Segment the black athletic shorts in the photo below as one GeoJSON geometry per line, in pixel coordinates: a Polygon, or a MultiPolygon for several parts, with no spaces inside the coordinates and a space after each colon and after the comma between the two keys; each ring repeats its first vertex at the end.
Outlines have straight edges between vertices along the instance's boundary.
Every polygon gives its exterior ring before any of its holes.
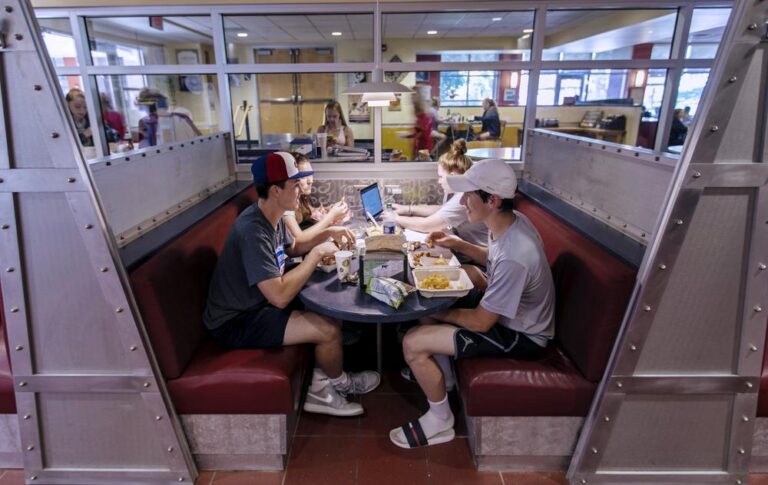
{"type": "MultiPolygon", "coordinates": [[[[496,324],[486,332],[474,332],[460,327],[454,335],[454,340],[456,353],[455,359],[484,356],[502,356],[521,359],[535,359],[544,352],[545,348],[537,344],[524,334],[508,328],[500,324],[496,324]]],[[[474,290],[460,300],[453,306],[460,308],[477,308],[483,295],[482,291],[474,290]]]]}
{"type": "Polygon", "coordinates": [[[296,299],[283,310],[269,304],[253,310],[245,312],[230,320],[221,326],[208,332],[215,342],[225,348],[238,349],[257,349],[282,347],[288,320],[292,312],[303,309],[300,300],[296,299]]]}

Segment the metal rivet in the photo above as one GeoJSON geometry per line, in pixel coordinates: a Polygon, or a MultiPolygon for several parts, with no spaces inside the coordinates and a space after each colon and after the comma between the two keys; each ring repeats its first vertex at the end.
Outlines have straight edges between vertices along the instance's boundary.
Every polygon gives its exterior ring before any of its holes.
{"type": "Polygon", "coordinates": [[[86,229],[92,229],[93,227],[93,225],[91,224],[87,224],[83,227],[86,229]]]}
{"type": "Polygon", "coordinates": [[[23,417],[24,420],[28,420],[31,419],[31,415],[29,414],[25,414],[23,417]]]}
{"type": "Polygon", "coordinates": [[[24,387],[28,384],[24,381],[20,381],[22,382],[19,382],[19,387],[24,387]]]}
{"type": "Polygon", "coordinates": [[[744,415],[742,418],[742,421],[745,422],[749,422],[750,420],[748,416],[744,415]]]}
{"type": "Polygon", "coordinates": [[[13,8],[10,6],[5,6],[4,8],[5,12],[9,13],[13,11],[13,8]]]}
{"type": "Polygon", "coordinates": [[[14,272],[14,268],[12,267],[8,267],[6,270],[6,272],[10,273],[14,272]]]}
{"type": "Polygon", "coordinates": [[[108,270],[108,268],[106,267],[101,267],[100,270],[102,272],[107,272],[108,270]]]}
{"type": "Polygon", "coordinates": [[[21,351],[25,348],[21,345],[17,345],[15,348],[16,351],[21,351]]]}
{"type": "Polygon", "coordinates": [[[662,263],[658,265],[658,268],[661,270],[665,270],[667,268],[666,264],[662,263]]]}
{"type": "Polygon", "coordinates": [[[641,235],[641,237],[645,238],[646,237],[646,233],[644,232],[642,232],[641,235]]]}
{"type": "Polygon", "coordinates": [[[605,416],[604,419],[605,422],[610,422],[611,418],[609,416],[605,416]]]}
{"type": "Polygon", "coordinates": [[[27,451],[31,451],[35,449],[34,445],[30,445],[26,447],[27,451]]]}
{"type": "Polygon", "coordinates": [[[674,222],[676,225],[681,225],[683,224],[683,220],[681,219],[675,219],[674,222]]]}
{"type": "Polygon", "coordinates": [[[9,229],[10,226],[7,224],[2,224],[2,226],[1,226],[3,230],[9,229]]]}
{"type": "Polygon", "coordinates": [[[38,84],[34,84],[36,85],[33,85],[33,89],[36,91],[40,91],[42,90],[42,86],[38,84]]]}
{"type": "Polygon", "coordinates": [[[155,420],[158,421],[162,420],[162,416],[159,416],[159,415],[155,417],[155,420]]]}
{"type": "Polygon", "coordinates": [[[17,313],[19,310],[19,308],[17,307],[12,307],[10,310],[11,313],[17,313]]]}
{"type": "Polygon", "coordinates": [[[625,228],[625,230],[628,226],[628,224],[624,223],[623,225],[622,223],[622,228],[625,228]]]}
{"type": "Polygon", "coordinates": [[[148,382],[144,382],[143,385],[144,388],[146,388],[150,387],[150,383],[148,382]]]}
{"type": "Polygon", "coordinates": [[[621,382],[617,382],[616,385],[616,387],[621,388],[623,388],[623,383],[621,382]]]}
{"type": "Polygon", "coordinates": [[[593,454],[597,454],[598,453],[598,449],[594,447],[593,448],[592,446],[591,451],[593,454]]]}
{"type": "Polygon", "coordinates": [[[37,476],[36,475],[32,475],[30,478],[30,480],[35,481],[33,480],[37,480],[37,476]]]}
{"type": "Polygon", "coordinates": [[[714,125],[710,126],[710,131],[713,132],[717,132],[719,130],[719,126],[717,125],[714,125]]]}
{"type": "Polygon", "coordinates": [[[737,484],[735,485],[742,485],[742,483],[743,483],[741,479],[736,479],[735,483],[737,484]]]}
{"type": "Polygon", "coordinates": [[[123,308],[121,307],[117,307],[115,310],[116,313],[121,313],[123,312],[123,308]]]}
{"type": "Polygon", "coordinates": [[[133,345],[134,346],[130,346],[130,350],[132,351],[136,351],[137,350],[137,346],[133,345]]]}
{"type": "Polygon", "coordinates": [[[746,28],[751,31],[757,29],[757,27],[758,27],[756,23],[752,23],[746,28]]]}
{"type": "Polygon", "coordinates": [[[168,452],[173,452],[174,449],[173,446],[169,446],[167,449],[168,452]]]}
{"type": "Polygon", "coordinates": [[[646,304],[646,305],[643,306],[643,310],[646,312],[650,312],[652,308],[651,307],[651,306],[646,304]]]}
{"type": "Polygon", "coordinates": [[[732,83],[736,82],[738,78],[735,76],[733,76],[728,79],[729,84],[730,83],[732,83]]]}
{"type": "Polygon", "coordinates": [[[581,479],[580,482],[582,484],[586,484],[587,482],[587,480],[585,479],[581,479]]]}
{"type": "Polygon", "coordinates": [[[767,268],[766,264],[762,263],[759,263],[758,265],[758,269],[761,270],[765,270],[767,268]]]}
{"type": "Polygon", "coordinates": [[[693,177],[694,178],[699,178],[701,177],[701,173],[697,171],[695,171],[695,173],[694,171],[692,175],[693,177]]]}
{"type": "Polygon", "coordinates": [[[740,448],[737,450],[739,454],[745,454],[745,450],[742,448],[740,448]]]}
{"type": "Polygon", "coordinates": [[[67,180],[68,183],[73,183],[77,180],[73,177],[68,177],[67,180]]]}
{"type": "Polygon", "coordinates": [[[758,347],[753,344],[750,344],[750,351],[754,352],[758,350],[758,347]]]}
{"type": "Polygon", "coordinates": [[[60,134],[57,132],[52,132],[50,136],[52,137],[50,138],[55,138],[53,139],[59,138],[60,134]]]}
{"type": "Polygon", "coordinates": [[[629,347],[631,351],[636,351],[637,349],[636,345],[632,344],[631,343],[629,347]]]}
{"type": "Polygon", "coordinates": [[[753,388],[753,384],[750,382],[746,382],[745,384],[747,388],[753,388]]]}
{"type": "Polygon", "coordinates": [[[21,34],[15,34],[15,36],[14,36],[17,41],[21,41],[23,39],[23,35],[21,34]]]}
{"type": "Polygon", "coordinates": [[[758,313],[762,311],[762,307],[759,305],[755,305],[753,308],[754,311],[758,313]]]}
{"type": "Polygon", "coordinates": [[[179,482],[183,482],[184,480],[184,478],[183,477],[179,477],[177,481],[179,482]]]}

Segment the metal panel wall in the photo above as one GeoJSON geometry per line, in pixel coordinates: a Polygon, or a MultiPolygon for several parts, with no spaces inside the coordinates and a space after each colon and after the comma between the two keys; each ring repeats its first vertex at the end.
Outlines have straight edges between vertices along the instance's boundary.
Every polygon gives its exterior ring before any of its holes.
{"type": "Polygon", "coordinates": [[[35,483],[192,483],[197,472],[150,347],[97,192],[79,148],[75,131],[43,43],[30,4],[24,0],[8,0],[0,13],[0,25],[7,34],[0,50],[0,122],[7,147],[0,156],[0,274],[14,378],[26,480],[35,483]]]}
{"type": "Polygon", "coordinates": [[[768,166],[765,159],[766,121],[766,65],[768,2],[760,0],[737,1],[702,103],[700,118],[689,135],[656,231],[640,270],[632,302],[578,444],[568,475],[574,483],[746,483],[749,464],[766,327],[763,309],[768,307],[768,166]]]}

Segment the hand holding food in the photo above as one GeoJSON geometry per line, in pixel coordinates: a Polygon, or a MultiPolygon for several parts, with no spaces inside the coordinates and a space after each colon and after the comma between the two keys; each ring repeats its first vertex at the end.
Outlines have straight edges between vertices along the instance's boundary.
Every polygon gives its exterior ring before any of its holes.
{"type": "Polygon", "coordinates": [[[345,201],[345,197],[341,197],[343,198],[337,203],[330,207],[328,211],[326,216],[331,220],[333,224],[338,224],[343,222],[345,218],[349,215],[349,208],[345,201]]]}
{"type": "Polygon", "coordinates": [[[450,249],[454,246],[456,242],[460,241],[460,237],[440,231],[436,231],[429,234],[426,239],[426,243],[428,247],[435,246],[445,247],[450,249]]]}
{"type": "Polygon", "coordinates": [[[347,249],[351,247],[355,242],[355,238],[351,231],[345,227],[335,226],[328,229],[329,235],[340,249],[347,249]]]}
{"type": "Polygon", "coordinates": [[[334,254],[338,249],[337,245],[332,241],[328,241],[317,245],[310,252],[310,254],[315,254],[318,262],[322,262],[324,258],[329,256],[333,257],[334,254]]]}

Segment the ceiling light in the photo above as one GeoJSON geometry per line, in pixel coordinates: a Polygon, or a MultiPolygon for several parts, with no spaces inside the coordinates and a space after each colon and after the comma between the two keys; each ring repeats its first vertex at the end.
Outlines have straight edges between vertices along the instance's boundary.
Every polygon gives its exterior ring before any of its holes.
{"type": "Polygon", "coordinates": [[[439,32],[435,30],[429,30],[428,32],[427,30],[427,35],[435,35],[439,32]]]}
{"type": "Polygon", "coordinates": [[[528,34],[533,33],[534,31],[534,29],[530,28],[526,28],[528,29],[523,29],[523,33],[528,34]]]}
{"type": "Polygon", "coordinates": [[[493,22],[501,21],[502,19],[502,17],[495,17],[491,19],[493,22]]]}
{"type": "Polygon", "coordinates": [[[331,35],[334,36],[342,36],[342,32],[332,32],[331,35]]]}
{"type": "Polygon", "coordinates": [[[530,37],[530,34],[526,34],[522,36],[521,35],[520,40],[522,40],[526,39],[530,37]]]}
{"type": "Polygon", "coordinates": [[[243,38],[248,37],[248,33],[246,32],[238,32],[237,35],[237,37],[243,38]]]}

